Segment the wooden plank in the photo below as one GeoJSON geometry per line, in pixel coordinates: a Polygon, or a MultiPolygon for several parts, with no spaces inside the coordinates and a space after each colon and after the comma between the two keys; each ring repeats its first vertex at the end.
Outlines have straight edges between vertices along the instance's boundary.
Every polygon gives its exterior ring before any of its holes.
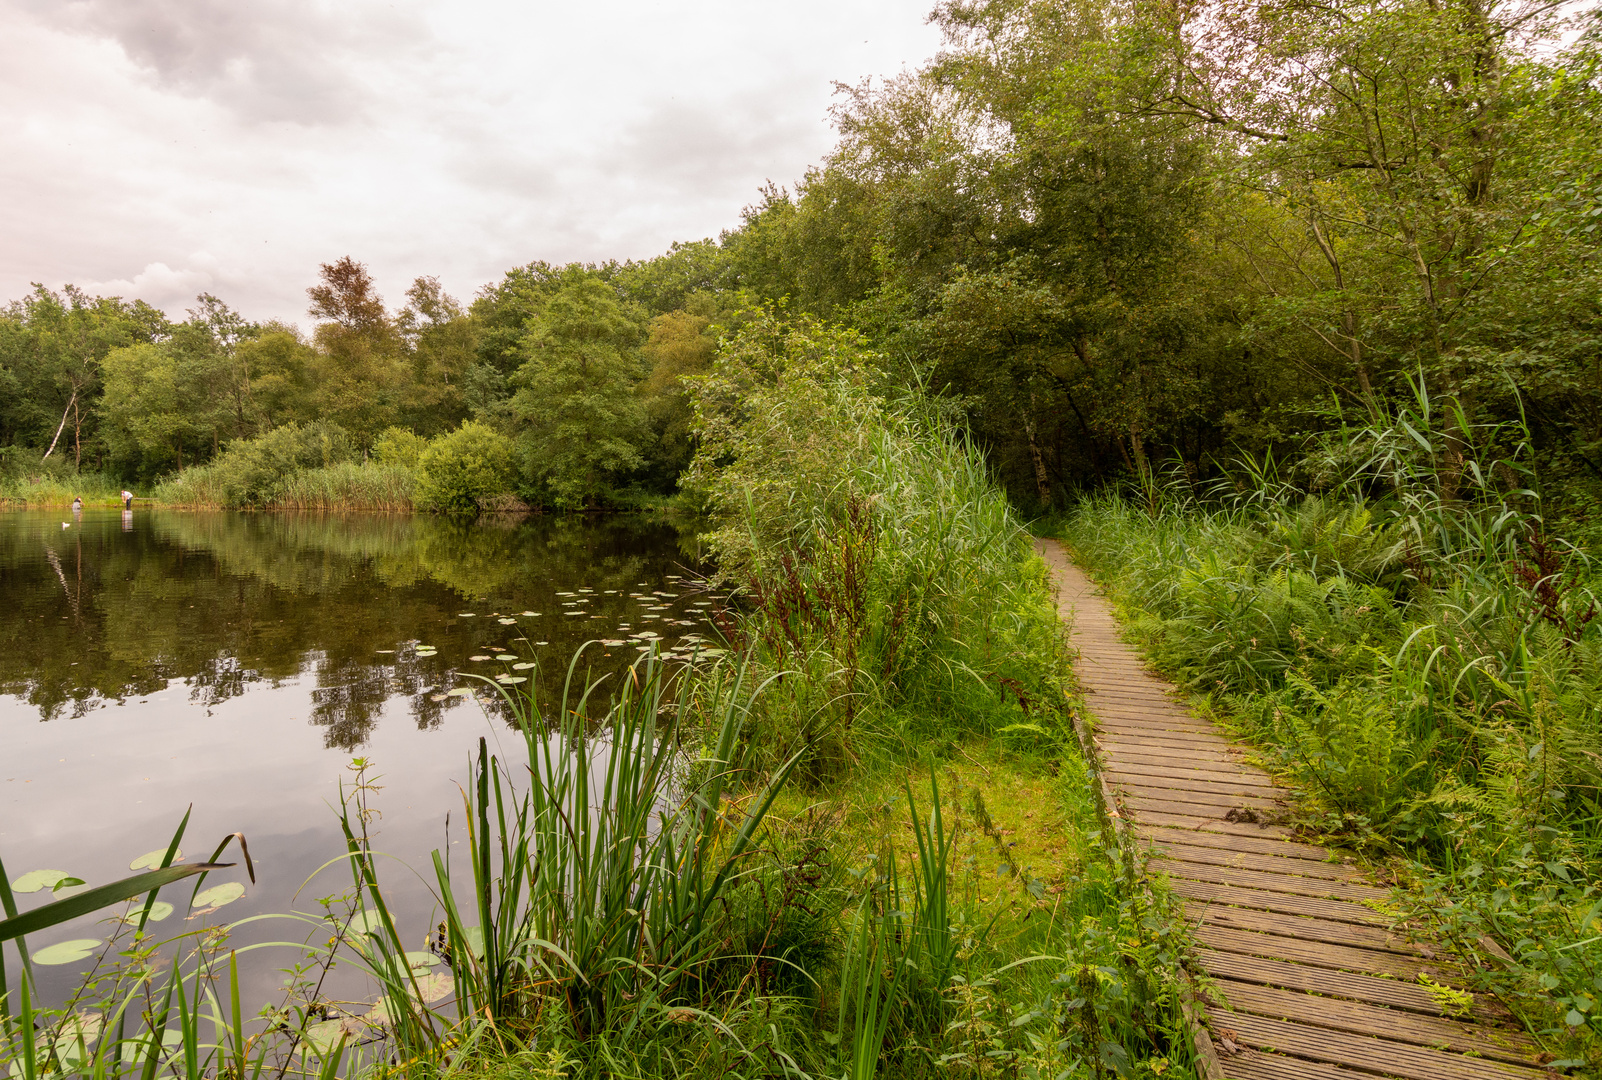
{"type": "Polygon", "coordinates": [[[1227,1009],[1324,1028],[1371,1035],[1456,1052],[1469,1052],[1500,1060],[1524,1064],[1539,1050],[1527,1036],[1493,1028],[1328,997],[1288,991],[1235,980],[1217,979],[1213,984],[1222,995],[1227,1009]]]}
{"type": "Polygon", "coordinates": [[[1099,752],[1109,763],[1124,768],[1184,768],[1192,771],[1216,773],[1229,776],[1248,776],[1272,784],[1270,775],[1258,767],[1238,761],[1238,755],[1232,755],[1225,751],[1206,751],[1182,750],[1146,745],[1138,741],[1130,742],[1116,741],[1109,745],[1096,740],[1099,752]]]}
{"type": "Polygon", "coordinates": [[[1341,900],[1332,900],[1287,893],[1244,888],[1209,882],[1169,877],[1169,887],[1172,892],[1185,898],[1261,910],[1351,923],[1355,925],[1388,926],[1394,921],[1363,905],[1341,900]]]}
{"type": "Polygon", "coordinates": [[[1187,918],[1193,925],[1208,923],[1233,929],[1281,935],[1309,941],[1321,941],[1417,955],[1430,956],[1406,938],[1391,930],[1325,919],[1296,916],[1194,900],[1183,900],[1183,905],[1187,918]]]}
{"type": "Polygon", "coordinates": [[[1463,973],[1446,963],[1421,957],[1351,946],[1307,941],[1275,935],[1236,930],[1207,923],[1192,928],[1192,936],[1202,944],[1213,949],[1365,974],[1416,980],[1421,973],[1437,981],[1455,985],[1462,982],[1463,973]]]}
{"type": "Polygon", "coordinates": [[[1248,835],[1221,834],[1189,829],[1140,825],[1135,827],[1140,838],[1153,842],[1169,842],[1234,850],[1251,851],[1313,861],[1328,862],[1325,850],[1312,845],[1248,835]]]}
{"type": "Polygon", "coordinates": [[[1225,1080],[1372,1080],[1372,1075],[1274,1053],[1267,1053],[1243,1047],[1235,1055],[1226,1055],[1220,1051],[1221,1071],[1225,1080]]]}
{"type": "Polygon", "coordinates": [[[1115,773],[1107,772],[1108,779],[1118,790],[1128,792],[1132,797],[1155,800],[1183,802],[1199,806],[1217,807],[1219,816],[1234,808],[1250,808],[1272,813],[1282,808],[1277,798],[1202,789],[1198,786],[1183,788],[1162,787],[1124,778],[1114,779],[1115,773]]]}
{"type": "Polygon", "coordinates": [[[1206,831],[1227,835],[1288,838],[1293,835],[1289,829],[1272,823],[1229,822],[1221,817],[1210,817],[1199,815],[1193,810],[1169,811],[1154,806],[1143,810],[1133,819],[1142,826],[1165,827],[1191,831],[1206,831]]]}
{"type": "Polygon", "coordinates": [[[1342,865],[1304,859],[1290,859],[1275,855],[1265,855],[1241,850],[1231,851],[1199,845],[1191,845],[1164,841],[1155,845],[1156,850],[1175,860],[1236,867],[1267,872],[1312,877],[1324,880],[1362,882],[1362,877],[1354,868],[1342,865]]]}
{"type": "MultiPolygon", "coordinates": [[[[1223,952],[1200,948],[1195,951],[1196,960],[1211,976],[1354,1000],[1427,1015],[1446,1016],[1448,1011],[1439,1000],[1421,986],[1397,980],[1223,952]]],[[[1468,1012],[1481,1023],[1502,1024],[1504,1017],[1488,1000],[1477,996],[1468,1012]]]]}
{"type": "Polygon", "coordinates": [[[1152,866],[1170,877],[1264,891],[1285,893],[1314,897],[1361,901],[1367,900],[1382,901],[1390,899],[1390,891],[1349,882],[1333,882],[1293,875],[1286,875],[1227,867],[1164,860],[1152,866]]]}
{"type": "Polygon", "coordinates": [[[1234,1031],[1236,1043],[1330,1064],[1343,1065],[1411,1080],[1552,1080],[1549,1073],[1533,1068],[1419,1047],[1385,1039],[1342,1033],[1337,1035],[1326,1030],[1222,1009],[1209,1009],[1209,1015],[1215,1034],[1222,1030],[1234,1031]]]}
{"type": "Polygon", "coordinates": [[[1265,783],[1255,783],[1205,771],[1132,765],[1113,757],[1103,771],[1109,778],[1118,777],[1131,783],[1151,787],[1186,789],[1192,788],[1203,791],[1254,796],[1276,801],[1283,791],[1265,783]]]}

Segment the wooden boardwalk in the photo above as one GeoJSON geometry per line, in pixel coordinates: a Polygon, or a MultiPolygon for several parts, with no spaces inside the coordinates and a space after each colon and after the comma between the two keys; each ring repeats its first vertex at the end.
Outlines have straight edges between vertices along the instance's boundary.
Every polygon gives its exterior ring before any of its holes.
{"type": "Polygon", "coordinates": [[[1092,720],[1096,753],[1128,839],[1149,849],[1182,905],[1194,939],[1193,966],[1206,975],[1197,988],[1217,1063],[1207,1062],[1213,1077],[1237,1080],[1359,1080],[1377,1075],[1422,1080],[1480,1080],[1553,1077],[1535,1064],[1537,1048],[1493,999],[1476,995],[1469,1006],[1456,1008],[1428,983],[1462,986],[1462,969],[1450,957],[1408,937],[1381,910],[1390,894],[1324,849],[1297,840],[1273,822],[1283,794],[1266,773],[1242,761],[1242,749],[1188,709],[1119,636],[1119,626],[1107,602],[1054,541],[1040,542],[1059,589],[1059,606],[1080,655],[1075,667],[1092,720]]]}

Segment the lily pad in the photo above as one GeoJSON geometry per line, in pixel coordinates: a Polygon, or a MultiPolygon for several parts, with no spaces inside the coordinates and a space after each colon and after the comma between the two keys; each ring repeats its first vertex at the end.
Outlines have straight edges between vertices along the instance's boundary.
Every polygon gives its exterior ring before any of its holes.
{"type": "Polygon", "coordinates": [[[431,967],[439,962],[439,958],[431,952],[425,951],[409,951],[404,954],[409,965],[414,969],[431,967]]]}
{"type": "Polygon", "coordinates": [[[458,617],[468,618],[475,617],[475,613],[471,612],[458,613],[458,617]]]}
{"type": "Polygon", "coordinates": [[[243,896],[246,890],[243,884],[236,882],[229,882],[204,890],[196,896],[193,903],[196,908],[213,908],[220,907],[233,902],[243,896]]]}
{"type": "MultiPolygon", "coordinates": [[[[129,870],[152,869],[160,868],[166,853],[167,849],[163,848],[147,852],[129,863],[129,870]]],[[[179,849],[173,853],[173,864],[182,861],[183,855],[179,849]]]]}
{"type": "Polygon", "coordinates": [[[495,659],[499,661],[506,662],[514,661],[518,659],[517,655],[505,654],[496,655],[495,659]]]}
{"type": "Polygon", "coordinates": [[[502,618],[497,620],[501,625],[512,625],[516,622],[515,618],[502,618]]]}
{"type": "Polygon", "coordinates": [[[483,662],[491,660],[493,657],[486,654],[476,654],[469,657],[469,660],[475,662],[483,662]]]}
{"type": "Polygon", "coordinates": [[[501,675],[497,677],[497,682],[506,685],[522,683],[527,681],[526,677],[522,676],[517,676],[501,675]]]}
{"type": "Polygon", "coordinates": [[[51,945],[33,952],[32,959],[34,963],[45,965],[60,965],[73,963],[89,957],[102,943],[99,939],[72,939],[51,945]]]}
{"type": "Polygon", "coordinates": [[[512,665],[513,670],[527,670],[535,668],[537,665],[530,662],[521,662],[512,665]]]}
{"type": "Polygon", "coordinates": [[[449,995],[454,989],[454,977],[448,974],[432,971],[425,975],[419,974],[417,981],[417,990],[423,1003],[433,1003],[449,995]]]}
{"type": "Polygon", "coordinates": [[[352,933],[360,933],[377,932],[382,926],[382,919],[376,911],[363,910],[355,913],[348,924],[348,931],[352,933]]]}
{"type": "Polygon", "coordinates": [[[63,882],[80,882],[72,875],[64,871],[50,869],[41,869],[28,872],[12,882],[13,891],[24,893],[34,893],[46,888],[56,889],[62,887],[63,882]]]}
{"type": "MultiPolygon", "coordinates": [[[[171,915],[175,908],[171,903],[164,901],[156,901],[150,908],[148,919],[153,922],[163,921],[171,915]]],[[[120,919],[125,923],[131,925],[137,925],[144,909],[143,903],[135,903],[120,919]]]]}
{"type": "Polygon", "coordinates": [[[468,688],[457,688],[449,691],[447,696],[462,697],[473,697],[474,691],[468,688]]]}

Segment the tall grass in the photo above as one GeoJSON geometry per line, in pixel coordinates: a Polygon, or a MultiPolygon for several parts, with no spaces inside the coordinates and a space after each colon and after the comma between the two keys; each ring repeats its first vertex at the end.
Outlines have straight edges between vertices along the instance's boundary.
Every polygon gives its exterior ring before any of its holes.
{"type": "MultiPolygon", "coordinates": [[[[330,466],[289,471],[273,484],[261,508],[290,510],[406,512],[412,510],[416,476],[405,466],[370,463],[342,462],[330,466]]],[[[189,469],[163,481],[155,490],[155,498],[165,505],[191,509],[224,509],[237,507],[240,498],[231,473],[224,467],[209,465],[189,469]]]]}
{"type": "Polygon", "coordinates": [[[1467,951],[1506,971],[1499,984],[1554,1035],[1602,1034],[1602,1017],[1592,1004],[1602,987],[1598,873],[1602,868],[1602,645],[1585,554],[1547,533],[1520,424],[1472,425],[1460,414],[1439,416],[1420,387],[1417,403],[1379,425],[1342,429],[1311,457],[1316,495],[1261,470],[1199,495],[1181,483],[1127,497],[1109,492],[1085,499],[1065,525],[1066,538],[1130,608],[1137,628],[1163,663],[1217,703],[1283,770],[1303,781],[1327,813],[1320,824],[1413,858],[1428,900],[1467,951]]]}

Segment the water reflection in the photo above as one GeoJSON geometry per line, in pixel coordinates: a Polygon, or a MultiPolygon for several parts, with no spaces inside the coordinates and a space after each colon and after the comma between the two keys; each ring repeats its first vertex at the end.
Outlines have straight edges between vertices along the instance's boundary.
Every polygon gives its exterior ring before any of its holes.
{"type": "Polygon", "coordinates": [[[29,704],[43,721],[61,722],[184,684],[193,703],[209,710],[258,686],[306,677],[314,681],[308,721],[324,729],[325,746],[349,750],[367,743],[382,715],[402,704],[416,729],[430,730],[462,700],[442,697],[464,670],[484,670],[471,656],[504,651],[550,658],[548,681],[582,641],[601,637],[628,643],[595,650],[597,664],[622,664],[637,655],[629,635],[651,627],[667,641],[705,628],[696,599],[674,584],[696,569],[694,541],[659,519],[493,519],[481,524],[428,517],[140,513],[131,524],[114,512],[87,512],[64,529],[57,513],[0,514],[0,691],[29,704]]]}

